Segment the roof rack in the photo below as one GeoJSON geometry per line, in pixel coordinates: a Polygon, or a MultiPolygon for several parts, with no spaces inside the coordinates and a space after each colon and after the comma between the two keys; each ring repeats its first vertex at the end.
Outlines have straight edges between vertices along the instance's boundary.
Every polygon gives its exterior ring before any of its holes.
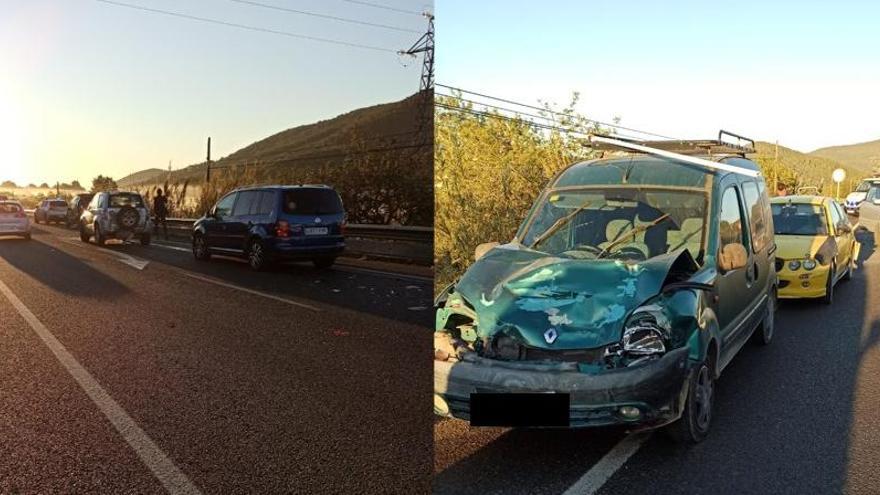
{"type": "MultiPolygon", "coordinates": [[[[735,155],[743,157],[747,154],[755,154],[755,144],[754,140],[720,129],[717,140],[644,140],[626,139],[620,137],[596,134],[594,135],[610,138],[628,143],[634,143],[643,146],[689,156],[698,155],[735,155]]],[[[593,145],[593,149],[615,151],[634,151],[615,144],[600,143],[597,145],[593,145]]]]}
{"type": "Polygon", "coordinates": [[[748,153],[754,153],[754,140],[721,130],[717,140],[683,140],[643,141],[599,134],[590,134],[588,138],[589,146],[596,150],[606,150],[644,153],[686,162],[714,170],[720,170],[737,173],[753,177],[760,175],[759,171],[697,157],[696,155],[713,155],[728,156],[733,155],[743,157],[748,153]],[[726,135],[739,141],[734,144],[723,140],[726,135]],[[750,143],[750,146],[744,146],[742,142],[750,143]]]}

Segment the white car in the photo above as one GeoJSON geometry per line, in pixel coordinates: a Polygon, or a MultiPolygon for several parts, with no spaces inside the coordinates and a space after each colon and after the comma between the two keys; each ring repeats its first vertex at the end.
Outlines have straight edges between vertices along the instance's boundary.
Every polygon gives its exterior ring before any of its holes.
{"type": "Polygon", "coordinates": [[[22,206],[19,202],[6,200],[7,201],[0,201],[0,236],[11,235],[20,236],[28,240],[31,238],[31,224],[22,206]]]}
{"type": "Polygon", "coordinates": [[[843,204],[846,213],[852,215],[859,215],[859,206],[865,200],[869,190],[874,185],[880,184],[880,178],[875,177],[871,178],[863,179],[853,192],[849,193],[846,197],[843,204]]]}

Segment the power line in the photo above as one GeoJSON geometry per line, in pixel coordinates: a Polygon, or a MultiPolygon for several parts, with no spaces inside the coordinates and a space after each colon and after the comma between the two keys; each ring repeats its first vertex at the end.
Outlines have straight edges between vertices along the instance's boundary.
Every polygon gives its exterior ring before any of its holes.
{"type": "Polygon", "coordinates": [[[422,12],[413,11],[399,8],[377,3],[358,0],[342,0],[342,1],[354,4],[363,5],[395,12],[411,14],[416,15],[422,15],[422,12]]]}
{"type": "Polygon", "coordinates": [[[403,32],[422,33],[416,30],[389,25],[347,18],[295,9],[248,0],[229,0],[236,3],[244,4],[280,11],[299,14],[348,23],[388,29],[403,32]]]}
{"type": "MultiPolygon", "coordinates": [[[[437,83],[436,85],[453,91],[457,91],[501,102],[535,110],[542,111],[559,115],[566,115],[566,114],[527,104],[468,90],[443,84],[437,83]]],[[[629,131],[665,139],[678,139],[675,138],[641,130],[623,126],[616,124],[585,118],[584,120],[600,125],[629,131]]]]}
{"type": "Polygon", "coordinates": [[[356,43],[333,39],[318,37],[254,26],[235,23],[215,19],[200,17],[182,13],[152,8],[139,5],[125,3],[112,0],[97,0],[95,1],[138,10],[172,16],[186,19],[238,28],[252,31],[256,31],[313,41],[384,52],[397,53],[396,50],[375,46],[356,43]]]}

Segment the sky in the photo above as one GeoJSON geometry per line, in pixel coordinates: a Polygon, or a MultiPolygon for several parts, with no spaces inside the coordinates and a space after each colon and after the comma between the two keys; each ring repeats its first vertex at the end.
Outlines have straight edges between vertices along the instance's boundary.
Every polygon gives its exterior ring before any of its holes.
{"type": "Polygon", "coordinates": [[[580,92],[579,111],[590,118],[607,121],[620,116],[622,125],[679,138],[714,138],[720,128],[807,152],[822,147],[880,139],[880,63],[880,38],[876,28],[880,13],[880,2],[814,1],[787,2],[607,1],[494,1],[436,0],[437,82],[530,104],[541,100],[567,104],[573,92],[580,92]]]}
{"type": "Polygon", "coordinates": [[[205,160],[207,136],[212,137],[212,158],[216,159],[286,128],[330,118],[360,107],[402,99],[418,91],[422,61],[398,56],[395,51],[409,48],[427,28],[427,20],[417,13],[432,8],[430,0],[384,0],[373,2],[415,13],[405,13],[345,0],[259,0],[260,3],[391,26],[413,32],[374,27],[265,8],[231,0],[124,0],[120,2],[267,29],[373,46],[387,51],[350,47],[174,17],[91,0],[0,0],[0,150],[0,180],[14,180],[18,185],[78,181],[87,186],[98,173],[116,178],[147,168],[179,168],[205,160]]]}

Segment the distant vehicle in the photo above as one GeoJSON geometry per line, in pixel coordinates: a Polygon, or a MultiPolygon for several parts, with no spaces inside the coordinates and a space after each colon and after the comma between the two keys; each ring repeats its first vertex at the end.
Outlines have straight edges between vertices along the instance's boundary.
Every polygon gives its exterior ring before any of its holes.
{"type": "Polygon", "coordinates": [[[238,189],[224,196],[206,215],[195,222],[192,235],[192,246],[195,259],[208,260],[213,253],[246,257],[252,270],[262,270],[274,261],[295,260],[310,260],[319,268],[330,267],[345,249],[344,231],[345,215],[341,199],[335,190],[325,185],[301,185],[297,186],[269,186],[238,189]]]}
{"type": "Polygon", "coordinates": [[[805,195],[818,196],[820,193],[820,189],[816,186],[803,186],[796,189],[796,195],[805,195]]]}
{"type": "Polygon", "coordinates": [[[9,198],[5,195],[0,194],[0,201],[7,201],[8,199],[9,198]]]}
{"type": "Polygon", "coordinates": [[[111,191],[113,192],[102,192],[95,194],[91,201],[84,210],[80,218],[80,237],[83,242],[88,242],[93,235],[96,243],[102,246],[109,239],[116,239],[127,241],[137,237],[143,245],[149,245],[151,240],[150,234],[152,227],[148,210],[144,201],[140,194],[132,192],[111,191]]]}
{"type": "Polygon", "coordinates": [[[853,215],[859,215],[859,206],[866,198],[867,194],[873,185],[880,185],[880,177],[871,177],[862,180],[853,192],[849,193],[844,200],[844,206],[846,213],[853,215]]]}
{"type": "Polygon", "coordinates": [[[58,223],[64,221],[66,222],[68,207],[66,201],[59,199],[49,199],[41,201],[41,202],[34,212],[34,221],[39,224],[41,221],[48,224],[53,222],[58,223]]]}
{"type": "Polygon", "coordinates": [[[840,280],[850,280],[858,256],[860,244],[855,238],[853,227],[841,206],[830,197],[802,196],[775,197],[771,201],[775,239],[777,247],[775,267],[779,281],[778,298],[822,298],[826,304],[832,304],[835,284],[840,280]]]}
{"type": "Polygon", "coordinates": [[[12,201],[0,199],[0,235],[13,235],[20,236],[28,240],[31,240],[31,227],[30,222],[21,204],[17,201],[12,201]]]}
{"type": "Polygon", "coordinates": [[[79,220],[83,212],[95,195],[92,193],[80,193],[75,195],[70,204],[66,221],[68,228],[71,228],[79,225],[79,220]]]}

